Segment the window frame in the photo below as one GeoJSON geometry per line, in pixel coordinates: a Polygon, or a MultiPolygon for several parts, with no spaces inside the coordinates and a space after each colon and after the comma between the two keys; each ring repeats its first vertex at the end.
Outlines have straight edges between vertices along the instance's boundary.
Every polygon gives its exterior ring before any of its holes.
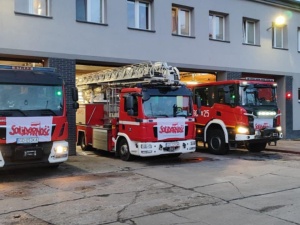
{"type": "Polygon", "coordinates": [[[100,3],[100,7],[99,11],[100,17],[99,16],[100,21],[93,21],[92,18],[93,18],[92,13],[92,0],[83,0],[84,8],[84,13],[85,17],[84,19],[80,18],[78,18],[78,9],[77,7],[80,7],[77,5],[78,3],[76,0],[76,20],[78,22],[82,22],[96,24],[105,24],[106,20],[106,12],[105,8],[106,4],[106,0],[98,0],[100,3]]]}
{"type": "Polygon", "coordinates": [[[52,18],[51,15],[51,6],[52,0],[40,0],[38,1],[43,1],[45,4],[45,10],[44,8],[45,13],[43,14],[35,13],[36,10],[39,10],[37,9],[35,9],[34,4],[35,4],[35,0],[15,0],[15,13],[17,14],[21,14],[33,16],[48,18],[52,18]]]}
{"type": "Polygon", "coordinates": [[[192,10],[191,8],[174,5],[172,5],[172,33],[174,35],[178,35],[182,36],[191,37],[192,33],[192,10]],[[184,34],[183,35],[182,30],[180,27],[182,20],[183,22],[182,14],[179,12],[188,12],[188,34],[184,34]],[[174,12],[176,13],[173,14],[173,11],[174,12]],[[175,21],[174,19],[175,17],[175,21]],[[174,29],[175,27],[175,31],[174,29]]]}
{"type": "Polygon", "coordinates": [[[298,39],[297,37],[298,42],[298,52],[300,52],[300,28],[299,26],[297,31],[298,39]]]}
{"type": "Polygon", "coordinates": [[[127,0],[127,27],[129,28],[143,30],[152,30],[152,21],[151,23],[152,15],[152,3],[151,1],[143,0],[127,0]],[[141,3],[145,4],[148,6],[147,9],[148,10],[147,15],[148,13],[145,23],[146,21],[146,28],[141,28],[140,23],[140,5],[141,3]],[[129,16],[128,7],[129,2],[135,3],[134,4],[134,19],[133,17],[134,26],[131,26],[129,22],[130,22],[129,16]]]}
{"type": "Polygon", "coordinates": [[[224,13],[215,12],[213,11],[209,11],[209,38],[210,40],[223,41],[228,41],[229,38],[228,35],[228,14],[224,13]],[[216,32],[217,22],[219,22],[219,17],[220,18],[222,18],[222,38],[218,38],[217,35],[219,35],[217,31],[216,32]],[[216,19],[217,17],[218,19],[216,19]]]}
{"type": "Polygon", "coordinates": [[[283,49],[287,50],[288,42],[287,44],[288,39],[287,34],[287,25],[279,26],[272,25],[272,47],[276,49],[283,49]],[[281,40],[280,42],[281,46],[277,46],[277,33],[280,28],[280,34],[281,40]]]}
{"type": "Polygon", "coordinates": [[[261,45],[260,44],[260,32],[259,25],[260,27],[259,20],[250,18],[243,17],[243,25],[242,23],[243,29],[243,44],[257,46],[261,45]],[[251,43],[249,40],[249,23],[252,23],[253,25],[253,37],[254,43],[251,43]]]}

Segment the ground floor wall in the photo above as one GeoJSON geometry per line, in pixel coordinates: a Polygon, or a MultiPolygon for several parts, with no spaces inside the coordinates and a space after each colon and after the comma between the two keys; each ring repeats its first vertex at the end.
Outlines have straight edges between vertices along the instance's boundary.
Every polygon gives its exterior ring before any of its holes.
{"type": "Polygon", "coordinates": [[[66,90],[67,108],[67,116],[69,127],[68,126],[68,131],[69,137],[68,135],[69,149],[70,149],[69,154],[71,155],[75,155],[76,153],[76,109],[73,108],[72,92],[72,88],[76,87],[75,86],[76,70],[76,61],[71,59],[49,58],[46,61],[46,66],[56,68],[57,72],[62,76],[65,83],[66,90]]]}
{"type": "MultiPolygon", "coordinates": [[[[54,58],[48,58],[44,60],[44,66],[47,66],[56,68],[58,73],[61,74],[65,82],[66,87],[67,101],[67,116],[69,124],[69,138],[68,138],[70,149],[70,155],[76,155],[76,109],[73,108],[72,92],[72,88],[75,87],[76,75],[76,59],[54,58]]],[[[285,139],[295,139],[300,138],[300,131],[295,124],[300,123],[300,117],[297,121],[293,121],[293,118],[296,118],[294,106],[299,108],[300,104],[295,106],[293,99],[289,100],[285,98],[285,93],[289,91],[295,94],[295,89],[296,89],[293,76],[277,75],[264,75],[270,77],[276,77],[275,81],[278,83],[278,101],[282,114],[281,118],[281,122],[285,139]]],[[[229,80],[238,79],[243,77],[243,72],[221,71],[223,72],[217,72],[217,80],[229,80]]],[[[20,59],[16,56],[16,60],[20,59]]],[[[195,70],[197,66],[194,68],[190,68],[195,70]]],[[[11,56],[10,60],[14,58],[11,56]]],[[[115,62],[111,62],[112,65],[115,62]]]]}

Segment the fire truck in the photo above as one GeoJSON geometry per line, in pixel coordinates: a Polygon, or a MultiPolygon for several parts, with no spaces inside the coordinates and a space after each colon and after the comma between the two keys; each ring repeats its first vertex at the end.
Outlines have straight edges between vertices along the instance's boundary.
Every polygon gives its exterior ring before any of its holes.
{"type": "MultiPolygon", "coordinates": [[[[54,68],[40,67],[28,67],[18,66],[0,65],[0,163],[0,168],[7,168],[23,166],[46,165],[52,167],[56,167],[61,163],[68,159],[68,142],[66,141],[68,136],[68,124],[66,114],[66,99],[64,83],[60,75],[56,74],[54,68]]],[[[76,102],[76,93],[74,88],[74,97],[76,102]]]]}
{"type": "Polygon", "coordinates": [[[83,150],[92,149],[98,149],[106,151],[113,152],[124,161],[130,160],[135,156],[145,157],[170,154],[177,156],[183,153],[195,152],[196,144],[194,137],[195,133],[193,110],[192,93],[184,84],[180,83],[180,75],[177,68],[161,62],[146,62],[87,74],[79,77],[76,82],[77,87],[84,104],[80,104],[76,117],[77,127],[77,145],[80,145],[83,150]]]}
{"type": "Polygon", "coordinates": [[[276,89],[277,85],[272,79],[256,78],[245,78],[238,80],[218,81],[190,86],[194,96],[200,96],[201,102],[201,114],[196,115],[196,136],[197,146],[203,146],[208,148],[211,153],[216,154],[226,154],[231,147],[245,146],[251,152],[259,152],[265,149],[267,144],[272,144],[276,145],[277,141],[283,137],[282,130],[280,124],[280,111],[277,104],[276,95],[276,89]]]}

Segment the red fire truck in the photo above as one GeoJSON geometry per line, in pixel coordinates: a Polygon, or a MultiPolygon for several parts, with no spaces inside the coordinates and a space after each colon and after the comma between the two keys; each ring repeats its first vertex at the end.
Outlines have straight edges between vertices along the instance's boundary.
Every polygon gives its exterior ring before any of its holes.
{"type": "Polygon", "coordinates": [[[195,97],[200,96],[201,100],[201,114],[197,115],[196,120],[196,136],[197,146],[206,146],[213,154],[226,154],[230,147],[234,147],[244,145],[250,152],[259,152],[265,149],[266,145],[273,143],[276,145],[276,142],[283,137],[280,124],[280,111],[277,104],[276,95],[276,90],[277,84],[271,79],[249,78],[238,80],[218,81],[190,86],[195,97]]]}
{"type": "Polygon", "coordinates": [[[196,143],[194,137],[195,133],[193,111],[192,92],[184,85],[179,82],[179,71],[174,67],[169,66],[165,63],[156,62],[156,63],[147,62],[135,65],[131,65],[111,70],[107,70],[84,75],[77,80],[77,86],[80,94],[82,94],[85,104],[81,104],[77,112],[77,138],[78,144],[84,150],[91,148],[114,152],[124,161],[130,160],[134,155],[143,157],[170,154],[178,156],[182,153],[194,152],[196,148],[196,143]]]}
{"type": "Polygon", "coordinates": [[[66,114],[66,107],[64,83],[60,75],[56,74],[54,68],[12,66],[0,65],[0,147],[0,168],[6,168],[22,166],[45,165],[56,167],[61,163],[68,159],[68,142],[66,141],[68,136],[68,124],[66,114]]]}

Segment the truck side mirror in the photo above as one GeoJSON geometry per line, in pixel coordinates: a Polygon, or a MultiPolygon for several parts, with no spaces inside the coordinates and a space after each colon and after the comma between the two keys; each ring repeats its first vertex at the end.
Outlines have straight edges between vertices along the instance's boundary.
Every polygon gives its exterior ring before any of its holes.
{"type": "Polygon", "coordinates": [[[79,103],[78,102],[74,102],[73,104],[73,108],[76,109],[80,108],[79,107],[79,103]]]}
{"type": "Polygon", "coordinates": [[[201,99],[199,95],[197,95],[196,98],[197,112],[199,115],[201,112],[201,99]]]}
{"type": "Polygon", "coordinates": [[[73,101],[78,101],[78,89],[75,87],[73,87],[72,90],[72,97],[73,101]]]}

